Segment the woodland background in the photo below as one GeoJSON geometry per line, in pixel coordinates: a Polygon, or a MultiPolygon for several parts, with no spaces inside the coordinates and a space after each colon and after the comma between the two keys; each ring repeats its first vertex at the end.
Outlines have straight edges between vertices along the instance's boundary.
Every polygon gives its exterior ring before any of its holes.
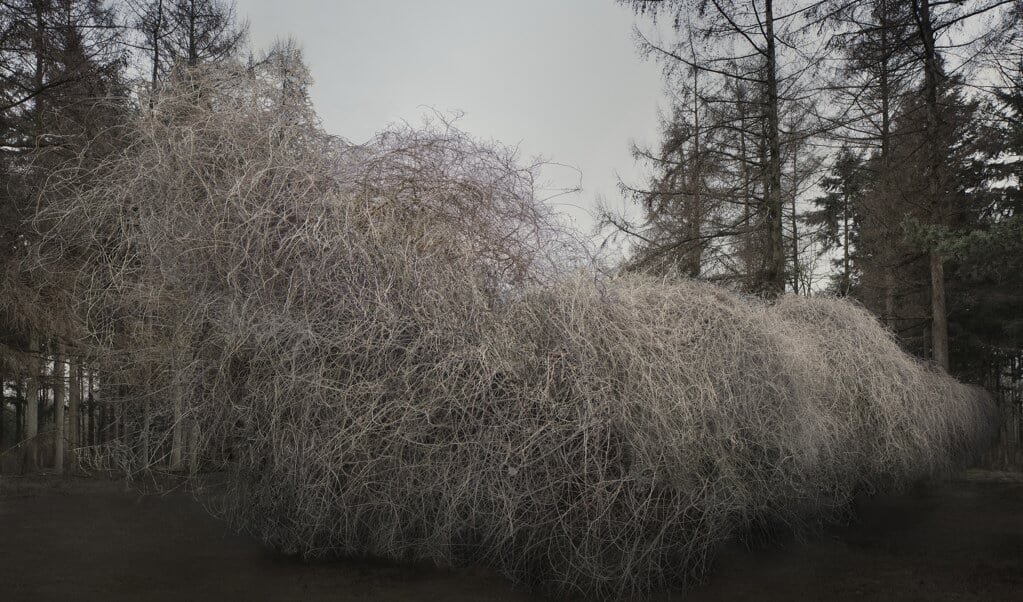
{"type": "MultiPolygon", "coordinates": [[[[614,264],[593,250],[600,272],[632,271],[706,280],[768,299],[784,294],[842,296],[857,300],[894,332],[903,348],[940,366],[963,381],[981,384],[996,397],[1002,416],[1000,444],[988,460],[1001,466],[1020,463],[1023,434],[1023,58],[1019,0],[827,0],[811,2],[648,1],[626,1],[642,18],[636,34],[641,52],[662,63],[669,97],[660,144],[634,150],[653,175],[650,181],[622,183],[641,215],[604,211],[599,239],[626,241],[627,259],[614,264]]],[[[74,319],[24,266],[47,237],[35,220],[44,183],[65,164],[99,165],[125,148],[122,124],[151,109],[156,90],[187,70],[238,59],[251,77],[270,81],[298,104],[308,105],[309,76],[293,41],[259,52],[245,46],[245,25],[232,5],[218,0],[3,0],[0,9],[0,324],[0,447],[5,471],[82,462],[105,441],[123,436],[130,422],[75,335],[74,319]]],[[[152,456],[174,471],[201,460],[189,447],[189,421],[145,427],[168,435],[152,456]]]]}

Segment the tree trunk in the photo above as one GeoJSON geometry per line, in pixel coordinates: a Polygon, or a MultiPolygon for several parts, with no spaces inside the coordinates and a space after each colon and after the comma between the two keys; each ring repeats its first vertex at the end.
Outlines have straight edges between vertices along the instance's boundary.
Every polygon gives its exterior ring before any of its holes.
{"type": "Polygon", "coordinates": [[[191,67],[197,66],[199,61],[198,53],[196,25],[197,13],[197,8],[194,0],[190,0],[188,19],[188,57],[187,64],[191,67]]]}
{"type": "Polygon", "coordinates": [[[798,229],[797,212],[798,181],[797,176],[797,153],[795,145],[793,145],[792,162],[792,174],[793,188],[791,202],[791,218],[790,223],[792,230],[792,281],[794,294],[798,295],[800,291],[799,235],[798,229]]]}
{"type": "Polygon", "coordinates": [[[15,410],[16,414],[15,419],[15,442],[20,443],[24,441],[25,437],[25,401],[22,395],[23,388],[19,377],[15,383],[14,389],[15,391],[15,410]]]}
{"type": "Polygon", "coordinates": [[[934,361],[947,372],[950,366],[949,361],[946,302],[945,298],[944,257],[933,251],[930,256],[932,320],[932,349],[934,361]]]}
{"type": "Polygon", "coordinates": [[[58,342],[54,344],[53,375],[53,394],[55,430],[54,443],[54,470],[62,475],[64,470],[65,434],[64,414],[65,396],[65,367],[62,344],[58,342]]]}
{"type": "Polygon", "coordinates": [[[87,377],[84,382],[84,396],[86,415],[83,421],[85,426],[84,437],[88,445],[92,446],[96,445],[96,438],[95,429],[96,417],[95,398],[93,392],[93,387],[92,370],[87,370],[87,377]]]}
{"type": "Polygon", "coordinates": [[[705,220],[704,207],[704,191],[703,172],[704,152],[701,141],[701,123],[699,70],[693,70],[693,121],[694,125],[692,163],[691,169],[686,170],[687,187],[690,194],[689,205],[689,219],[687,236],[691,240],[696,241],[687,268],[688,275],[692,278],[699,278],[702,271],[702,260],[707,240],[702,237],[702,228],[705,220]]]}
{"type": "Polygon", "coordinates": [[[164,16],[164,5],[163,0],[158,0],[157,7],[157,16],[155,24],[153,26],[151,43],[153,54],[152,58],[151,85],[149,104],[150,111],[154,107],[156,92],[159,79],[160,53],[160,45],[164,16]]]}
{"type": "Polygon", "coordinates": [[[850,293],[851,283],[850,252],[850,213],[852,209],[848,192],[845,195],[845,201],[843,211],[843,270],[841,292],[841,296],[846,296],[850,293]]]}
{"type": "Polygon", "coordinates": [[[782,214],[783,204],[781,185],[782,179],[782,162],[780,137],[776,51],[776,42],[774,32],[773,0],[766,0],[764,14],[766,46],[767,113],[768,163],[768,189],[765,193],[765,212],[768,244],[767,255],[767,264],[761,285],[764,295],[769,298],[776,298],[784,292],[785,280],[785,257],[782,214]]]}
{"type": "Polygon", "coordinates": [[[33,472],[37,467],[37,439],[39,424],[38,407],[38,382],[39,374],[38,347],[34,337],[30,337],[27,362],[28,369],[26,378],[25,395],[24,428],[25,438],[22,467],[24,472],[33,472]]]}
{"type": "MultiPolygon", "coordinates": [[[[881,121],[881,168],[880,181],[882,205],[889,203],[891,191],[891,102],[892,93],[890,79],[889,48],[889,6],[887,0],[882,0],[880,30],[882,54],[880,69],[881,121]]],[[[882,244],[882,249],[887,249],[883,256],[883,272],[885,276],[884,300],[885,304],[885,322],[892,331],[896,331],[895,302],[896,275],[894,261],[895,249],[893,241],[894,233],[889,220],[882,220],[881,229],[886,239],[882,244]]]]}
{"type": "MultiPolygon", "coordinates": [[[[925,87],[925,100],[927,115],[927,131],[929,161],[928,172],[928,191],[930,198],[932,224],[944,226],[945,220],[944,201],[941,194],[940,171],[943,163],[939,141],[939,111],[937,91],[938,80],[941,75],[937,57],[930,8],[930,0],[919,0],[918,22],[924,55],[925,87]]],[[[931,303],[932,314],[931,333],[932,356],[935,362],[945,370],[949,370],[947,318],[945,298],[944,257],[934,249],[930,251],[931,303]]]]}
{"type": "Polygon", "coordinates": [[[34,99],[33,113],[34,123],[34,143],[37,148],[42,145],[44,117],[43,91],[45,82],[45,7],[45,2],[35,2],[35,29],[33,39],[33,48],[35,63],[33,77],[33,82],[37,95],[34,99]]]}
{"type": "Polygon", "coordinates": [[[6,375],[0,371],[0,454],[3,451],[5,440],[4,434],[5,430],[5,423],[7,399],[6,396],[6,375]]]}
{"type": "Polygon", "coordinates": [[[742,249],[744,266],[746,270],[745,283],[747,290],[754,290],[755,284],[753,263],[752,208],[751,176],[749,172],[749,155],[746,137],[746,121],[745,102],[737,85],[736,90],[737,106],[740,118],[740,128],[739,137],[743,187],[743,224],[742,235],[744,240],[742,249]]]}
{"type": "Polygon", "coordinates": [[[80,429],[81,379],[81,371],[80,366],[74,357],[69,357],[69,362],[68,417],[69,428],[67,440],[72,459],[74,458],[74,450],[78,448],[80,437],[80,429]]]}

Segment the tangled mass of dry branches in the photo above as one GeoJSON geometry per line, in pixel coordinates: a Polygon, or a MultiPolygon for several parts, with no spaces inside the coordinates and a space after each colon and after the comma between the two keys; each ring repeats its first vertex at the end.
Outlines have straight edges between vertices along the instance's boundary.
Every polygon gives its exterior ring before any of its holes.
{"type": "Polygon", "coordinates": [[[82,344],[94,350],[107,396],[121,396],[135,425],[120,448],[134,469],[155,461],[163,426],[187,423],[204,466],[231,471],[222,509],[230,519],[282,549],[309,555],[340,553],[491,567],[515,580],[550,591],[612,596],[682,585],[700,578],[720,543],[778,526],[797,528],[840,513],[857,491],[894,487],[949,468],[984,444],[993,412],[985,395],[907,356],[869,313],[843,300],[791,298],[769,305],[696,282],[670,283],[637,276],[606,279],[558,271],[574,255],[555,219],[534,197],[534,170],[517,168],[513,152],[474,140],[444,123],[422,129],[397,127],[362,146],[323,136],[311,111],[268,80],[243,72],[218,71],[194,76],[158,96],[153,111],[133,123],[125,152],[86,173],[72,168],[54,176],[41,203],[36,270],[80,317],[82,344]]]}

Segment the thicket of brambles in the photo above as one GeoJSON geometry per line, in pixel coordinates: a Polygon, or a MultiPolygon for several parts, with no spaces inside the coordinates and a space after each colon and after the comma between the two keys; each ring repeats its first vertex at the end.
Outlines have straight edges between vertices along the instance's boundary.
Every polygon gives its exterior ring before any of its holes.
{"type": "Polygon", "coordinates": [[[981,449],[993,426],[990,397],[907,355],[869,313],[846,300],[787,297],[772,305],[707,284],[636,276],[608,278],[557,269],[574,258],[555,219],[535,198],[532,171],[518,167],[508,149],[478,142],[443,122],[420,130],[400,126],[359,147],[325,136],[308,108],[295,108],[275,83],[237,68],[190,72],[155,97],[152,108],[124,127],[125,149],[93,167],[70,166],[50,177],[35,221],[40,238],[30,266],[39,287],[62,295],[102,377],[100,387],[122,404],[123,433],[101,456],[130,471],[143,470],[183,444],[185,435],[158,425],[189,424],[190,454],[231,474],[218,507],[227,518],[279,548],[309,556],[339,553],[456,565],[480,564],[545,591],[613,596],[684,584],[701,578],[718,545],[768,528],[800,529],[842,514],[857,492],[897,487],[951,469],[981,449]]]}

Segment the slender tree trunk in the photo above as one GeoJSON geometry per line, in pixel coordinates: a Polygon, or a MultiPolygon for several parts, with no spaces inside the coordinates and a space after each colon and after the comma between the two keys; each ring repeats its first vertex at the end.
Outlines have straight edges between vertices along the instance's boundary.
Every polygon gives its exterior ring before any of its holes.
{"type": "Polygon", "coordinates": [[[702,259],[705,243],[701,237],[701,228],[704,220],[703,209],[702,165],[703,151],[701,144],[700,115],[699,70],[693,70],[693,102],[694,130],[692,158],[692,165],[683,179],[688,181],[686,185],[690,193],[689,204],[689,219],[687,236],[696,243],[693,248],[687,269],[688,275],[692,278],[699,278],[702,268],[702,259]]]}
{"type": "Polygon", "coordinates": [[[847,190],[844,196],[843,219],[843,270],[841,294],[844,296],[848,295],[851,287],[850,248],[850,217],[851,205],[849,192],[847,190]]]}
{"type": "MultiPolygon", "coordinates": [[[[882,56],[880,68],[881,122],[881,170],[880,179],[882,204],[887,204],[891,197],[891,98],[892,94],[890,78],[889,9],[888,0],[882,0],[880,19],[880,29],[882,56]]],[[[888,220],[881,220],[881,230],[886,238],[881,247],[886,250],[883,257],[884,264],[882,267],[885,278],[884,292],[885,320],[890,329],[896,331],[895,304],[896,272],[894,246],[894,229],[888,220]]]]}
{"type": "Polygon", "coordinates": [[[782,162],[780,137],[776,47],[774,28],[773,0],[766,0],[764,12],[766,47],[767,112],[768,164],[768,188],[765,192],[767,237],[768,241],[767,264],[761,285],[764,293],[768,298],[776,298],[784,292],[785,278],[785,258],[782,221],[783,203],[781,186],[782,180],[782,162]]]}
{"type": "Polygon", "coordinates": [[[91,370],[83,368],[83,420],[82,442],[86,445],[91,446],[95,445],[94,427],[95,405],[92,388],[91,370]]]}
{"type": "Polygon", "coordinates": [[[25,390],[25,410],[24,415],[25,425],[24,430],[25,436],[23,468],[23,472],[33,472],[37,467],[37,439],[39,424],[38,407],[38,384],[39,374],[38,347],[34,337],[30,338],[27,363],[28,367],[25,390]]]}
{"type": "Polygon", "coordinates": [[[160,44],[162,35],[164,16],[164,5],[163,0],[158,0],[156,21],[153,26],[151,43],[153,54],[152,59],[151,82],[151,92],[149,102],[149,107],[151,111],[154,106],[157,87],[159,79],[160,55],[160,44]]]}
{"type": "Polygon", "coordinates": [[[25,401],[22,395],[23,388],[19,377],[15,383],[14,387],[15,395],[15,410],[16,414],[15,419],[15,442],[20,443],[24,441],[25,437],[25,401]]]}
{"type": "Polygon", "coordinates": [[[54,470],[63,475],[64,468],[65,436],[65,418],[64,414],[65,398],[65,367],[63,349],[63,345],[58,342],[54,344],[53,375],[53,393],[55,432],[54,443],[54,470]]]}
{"type": "MultiPolygon", "coordinates": [[[[944,200],[941,193],[941,176],[942,160],[939,139],[939,110],[937,92],[938,80],[941,75],[935,45],[930,9],[930,0],[919,0],[918,11],[918,20],[924,55],[925,85],[925,101],[927,113],[928,145],[929,162],[928,171],[928,191],[930,198],[932,223],[942,226],[945,222],[944,200]]],[[[949,367],[948,346],[947,317],[945,298],[944,257],[933,249],[930,254],[931,299],[932,319],[931,318],[932,356],[937,364],[947,371],[949,367]]]]}
{"type": "MultiPolygon", "coordinates": [[[[35,61],[33,77],[33,83],[36,91],[43,91],[45,83],[45,4],[37,0],[35,4],[35,28],[33,42],[33,49],[35,61]]],[[[37,148],[42,144],[43,134],[44,114],[43,94],[39,94],[34,98],[33,115],[35,128],[34,137],[34,142],[37,148]]]]}
{"type": "Polygon", "coordinates": [[[0,452],[3,451],[5,440],[5,424],[7,400],[6,393],[6,375],[2,372],[0,372],[0,452]]]}
{"type": "Polygon", "coordinates": [[[96,411],[97,421],[95,427],[95,437],[97,445],[101,445],[107,441],[107,424],[109,420],[108,415],[107,405],[101,398],[102,393],[97,391],[96,411]]]}
{"type": "Polygon", "coordinates": [[[195,0],[190,0],[188,19],[189,26],[188,35],[188,66],[195,67],[199,63],[196,28],[197,10],[195,0]]]}
{"type": "Polygon", "coordinates": [[[797,201],[798,191],[797,168],[797,152],[794,144],[793,148],[792,169],[793,188],[791,202],[792,253],[792,276],[793,290],[794,294],[799,295],[800,291],[799,235],[797,217],[797,201]]]}
{"type": "Polygon", "coordinates": [[[95,398],[91,388],[88,394],[88,406],[87,410],[88,414],[87,419],[87,432],[89,445],[94,447],[97,443],[97,411],[95,398]]]}
{"type": "Polygon", "coordinates": [[[930,256],[932,323],[932,351],[934,361],[947,372],[950,366],[949,359],[946,303],[944,269],[944,258],[941,254],[932,252],[930,256]]]}
{"type": "Polygon", "coordinates": [[[67,439],[69,449],[73,465],[74,454],[79,445],[80,433],[81,375],[81,368],[75,357],[69,357],[69,365],[68,416],[69,430],[67,439]]]}
{"type": "Polygon", "coordinates": [[[748,290],[754,290],[755,285],[754,272],[753,245],[751,176],[749,172],[749,156],[746,137],[746,108],[737,85],[737,102],[740,115],[740,132],[739,137],[743,186],[743,259],[747,273],[745,283],[748,290]]]}

